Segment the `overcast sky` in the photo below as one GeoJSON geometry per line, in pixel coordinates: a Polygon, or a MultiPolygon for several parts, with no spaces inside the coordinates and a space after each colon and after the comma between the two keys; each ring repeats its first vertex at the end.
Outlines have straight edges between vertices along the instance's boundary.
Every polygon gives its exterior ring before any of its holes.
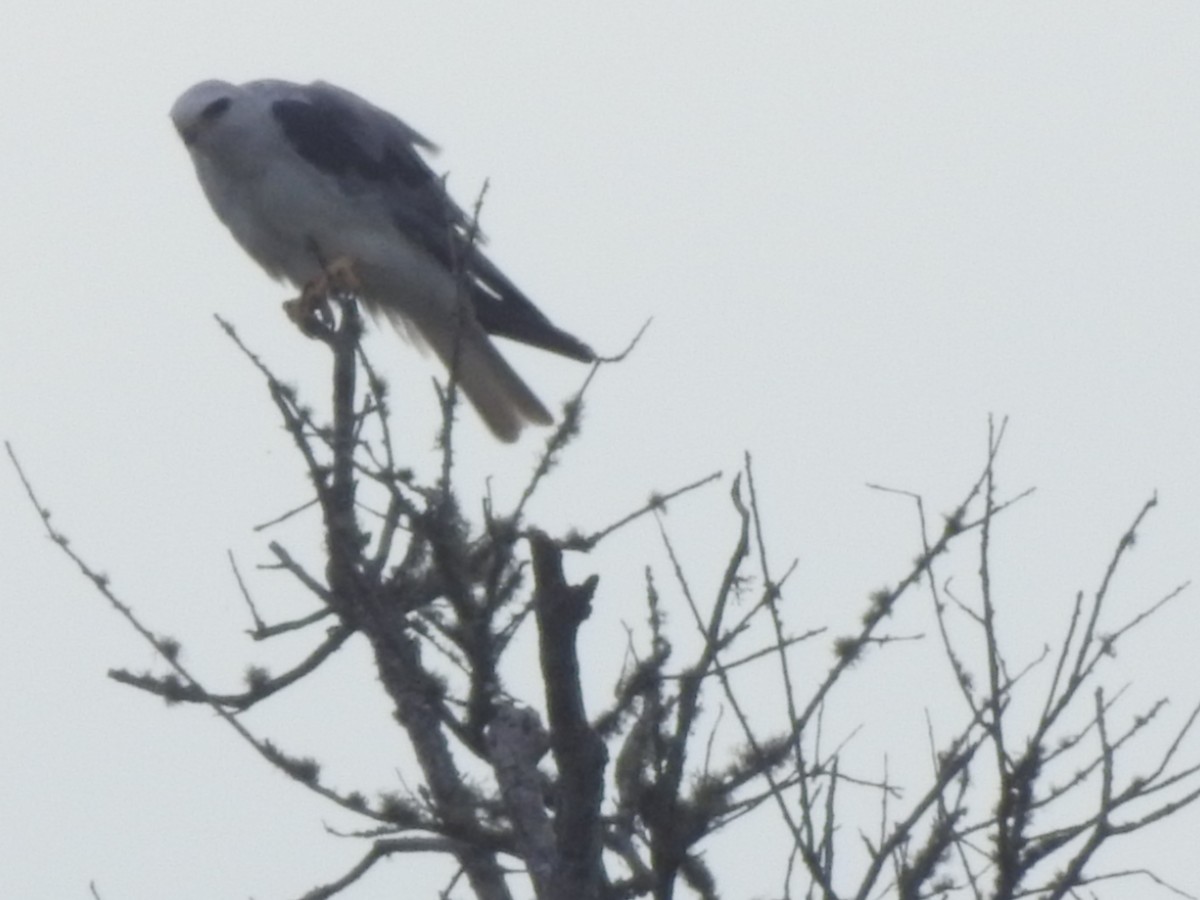
{"type": "MultiPolygon", "coordinates": [[[[224,556],[230,548],[250,567],[266,554],[252,526],[305,499],[304,481],[259,380],[212,321],[219,312],[283,375],[320,393],[324,359],[279,312],[289,290],[266,279],[212,216],[166,114],[178,93],[202,78],[329,80],[392,110],[444,148],[434,163],[466,204],[491,179],[483,220],[494,257],[555,321],[604,352],[617,352],[650,316],[654,323],[631,360],[602,374],[588,405],[585,433],[531,512],[547,529],[598,528],[660,491],[719,469],[731,474],[751,451],[774,557],[801,561],[788,595],[802,625],[853,623],[869,590],[898,579],[918,546],[911,504],[865,488],[868,481],[922,493],[934,511],[953,507],[983,464],[989,413],[1011,417],[1000,468],[1003,491],[1038,488],[1000,527],[995,561],[1001,616],[1028,660],[1065,622],[1074,591],[1095,587],[1118,536],[1155,490],[1161,500],[1120,583],[1113,625],[1200,572],[1200,416],[1197,411],[1200,262],[1200,8],[1190,3],[488,4],[216,2],[172,4],[118,0],[102,5],[19,4],[0,31],[0,219],[7,300],[0,335],[0,436],[12,442],[60,527],[154,628],[184,640],[188,660],[217,687],[232,687],[247,661],[295,659],[304,643],[269,652],[253,645],[224,556]]],[[[149,667],[153,656],[47,542],[7,465],[0,474],[4,587],[0,598],[1,802],[10,836],[0,847],[0,894],[12,897],[83,898],[93,878],[106,899],[296,896],[345,869],[360,851],[321,826],[353,827],[272,771],[203,710],[171,710],[104,677],[109,666],[149,667]]],[[[344,786],[394,787],[399,738],[355,649],[321,675],[313,696],[280,699],[252,724],[323,760],[344,786]]],[[[1135,683],[1138,700],[1170,693],[1176,724],[1200,695],[1195,590],[1145,628],[1112,663],[1111,684],[1135,683]]],[[[636,589],[644,565],[664,566],[655,530],[649,521],[574,570],[603,572],[591,652],[638,614],[636,589]]],[[[368,345],[393,380],[407,454],[427,468],[436,418],[429,378],[439,369],[391,332],[376,332],[368,345]]],[[[464,490],[514,498],[541,440],[500,446],[467,414],[462,418],[464,490]]],[[[667,520],[701,584],[710,584],[733,527],[722,486],[678,504],[667,520]]],[[[1169,823],[1127,857],[1200,894],[1194,858],[1200,809],[1169,823]]],[[[869,692],[858,719],[861,758],[879,762],[898,728],[923,733],[922,706],[961,715],[952,699],[920,698],[906,725],[871,707],[869,692]]],[[[581,383],[581,366],[517,347],[504,352],[553,406],[581,383]]],[[[349,896],[394,897],[401,863],[391,862],[349,896]]],[[[306,611],[278,579],[254,576],[279,616],[306,611]]],[[[892,674],[934,665],[932,648],[899,646],[892,674]]],[[[947,569],[969,595],[975,563],[968,551],[947,569]]],[[[1104,896],[1146,896],[1146,882],[1132,882],[1104,896]]],[[[744,892],[779,890],[773,879],[744,892]]]]}

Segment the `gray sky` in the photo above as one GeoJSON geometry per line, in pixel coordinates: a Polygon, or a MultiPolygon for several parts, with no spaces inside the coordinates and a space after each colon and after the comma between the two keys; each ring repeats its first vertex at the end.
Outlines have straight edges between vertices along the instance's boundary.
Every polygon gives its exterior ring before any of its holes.
{"type": "MultiPolygon", "coordinates": [[[[789,594],[801,625],[853,623],[869,590],[897,579],[917,548],[912,506],[864,487],[870,481],[924,493],[932,511],[952,508],[982,465],[988,413],[1011,416],[1001,489],[1039,488],[1002,526],[995,548],[1002,616],[1027,660],[1060,632],[1075,590],[1093,588],[1119,534],[1154,490],[1162,500],[1120,582],[1114,626],[1198,571],[1200,420],[1196,413],[1200,195],[1200,12],[1194,4],[756,4],[501,5],[265,3],[166,4],[120,0],[83,10],[22,3],[0,33],[0,196],[8,301],[0,341],[0,436],[12,441],[60,526],[157,630],[176,635],[213,688],[231,685],[251,659],[282,667],[305,647],[253,648],[224,556],[231,547],[248,567],[265,555],[250,527],[305,498],[304,484],[258,379],[214,325],[211,313],[226,315],[279,372],[319,392],[323,360],[278,311],[289,290],[266,279],[210,214],[166,113],[177,94],[203,77],[329,79],[389,108],[444,147],[435,164],[464,203],[491,179],[483,220],[494,257],[557,322],[604,352],[617,352],[649,316],[655,321],[633,358],[603,374],[590,399],[585,434],[533,511],[548,528],[600,527],[661,490],[738,463],[751,450],[776,561],[801,560],[789,594]]],[[[271,771],[204,711],[170,710],[104,678],[108,666],[149,667],[153,656],[53,551],[9,471],[0,476],[5,576],[0,673],[7,722],[0,731],[0,805],[19,837],[0,848],[5,897],[83,897],[94,877],[106,898],[294,897],[356,860],[360,848],[324,834],[322,824],[353,828],[271,771]]],[[[323,760],[342,786],[394,786],[397,738],[357,650],[324,672],[310,697],[284,699],[253,717],[253,726],[323,760]]],[[[1150,624],[1113,663],[1112,684],[1134,681],[1137,700],[1171,693],[1175,723],[1198,696],[1194,595],[1150,624]]],[[[650,522],[576,568],[606,575],[590,635],[597,670],[611,671],[620,618],[636,619],[641,568],[664,560],[650,522]]],[[[369,344],[392,378],[413,462],[432,465],[434,364],[383,330],[369,344]]],[[[682,503],[666,519],[701,585],[710,583],[733,527],[721,488],[682,503]]],[[[461,484],[512,499],[541,441],[502,447],[464,414],[461,484]]],[[[1194,810],[1130,853],[1195,894],[1194,810]]],[[[923,734],[923,704],[956,722],[953,699],[921,698],[905,721],[864,695],[859,758],[875,766],[898,729],[923,734]]],[[[585,374],[578,366],[517,347],[505,352],[548,402],[566,398],[585,374]]],[[[900,646],[882,673],[939,668],[931,648],[900,646]]],[[[256,585],[279,616],[305,611],[279,581],[260,574],[256,585]]],[[[400,863],[367,879],[352,897],[392,897],[400,863]]],[[[969,595],[975,562],[965,551],[946,570],[969,595]]],[[[1110,896],[1145,896],[1133,881],[1110,896]]],[[[779,890],[774,878],[744,891],[779,890]]]]}

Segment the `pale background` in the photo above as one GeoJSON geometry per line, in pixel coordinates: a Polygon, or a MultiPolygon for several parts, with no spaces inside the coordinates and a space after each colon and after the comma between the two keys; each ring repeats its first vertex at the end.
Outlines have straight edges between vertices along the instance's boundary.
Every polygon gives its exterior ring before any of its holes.
{"type": "MultiPolygon", "coordinates": [[[[1075,590],[1093,588],[1119,534],[1154,490],[1162,500],[1117,586],[1113,626],[1200,570],[1200,419],[1196,408],[1200,216],[1200,10],[1193,3],[635,4],[152,3],[120,0],[101,6],[15,5],[0,32],[0,231],[6,301],[0,337],[0,426],[73,543],[156,628],[184,640],[186,658],[216,689],[233,687],[246,662],[298,659],[303,640],[273,652],[252,645],[224,554],[233,548],[248,570],[266,554],[251,527],[305,498],[304,483],[258,378],[212,322],[222,313],[282,373],[319,392],[324,359],[278,312],[288,292],[259,273],[210,214],[166,114],[177,93],[201,78],[332,80],[394,111],[445,148],[435,164],[464,203],[492,179],[483,221],[496,259],[559,324],[606,352],[618,351],[649,316],[655,321],[633,359],[602,376],[587,409],[586,431],[532,512],[549,529],[598,528],[661,491],[717,469],[732,473],[751,450],[777,569],[800,557],[788,597],[800,624],[851,628],[869,590],[898,578],[918,547],[911,504],[866,489],[868,480],[924,493],[933,512],[952,508],[982,465],[988,413],[1011,416],[1001,489],[1038,488],[997,534],[996,594],[1020,663],[1059,632],[1075,590]]],[[[104,678],[109,666],[150,667],[154,657],[44,538],[7,464],[0,473],[0,688],[2,692],[0,895],[16,898],[83,898],[94,878],[104,898],[292,898],[348,868],[362,849],[321,829],[358,827],[268,768],[205,710],[173,710],[104,678]]],[[[395,788],[401,743],[355,647],[323,672],[311,694],[278,700],[248,721],[298,754],[315,754],[340,788],[395,788]]],[[[885,751],[924,778],[923,709],[952,727],[963,711],[954,697],[908,689],[944,669],[931,642],[893,647],[879,668],[863,667],[853,717],[859,758],[877,774],[885,751]],[[900,736],[916,738],[912,757],[901,756],[900,736]]],[[[1200,694],[1194,591],[1147,626],[1111,664],[1112,685],[1134,681],[1133,702],[1169,693],[1176,725],[1200,694]]],[[[656,530],[646,521],[573,570],[605,574],[585,642],[596,674],[620,665],[623,619],[636,624],[643,565],[670,584],[656,530]]],[[[382,331],[369,344],[392,378],[410,457],[427,467],[434,420],[429,361],[382,331]]],[[[680,503],[666,519],[701,588],[710,588],[734,528],[722,487],[680,503]]],[[[477,497],[488,474],[498,498],[514,497],[540,441],[501,447],[464,415],[461,484],[477,497]]],[[[1200,894],[1193,809],[1099,867],[1150,866],[1182,888],[1200,894]]],[[[579,366],[514,347],[508,355],[548,401],[565,399],[584,375],[579,366]]],[[[730,897],[779,894],[778,868],[729,864],[737,848],[713,855],[730,897]]],[[[404,874],[395,860],[365,879],[349,897],[433,896],[441,881],[404,874]]],[[[311,608],[279,579],[256,573],[253,584],[276,617],[311,608]]],[[[966,547],[946,571],[969,596],[976,559],[966,547]]],[[[1145,897],[1151,885],[1137,880],[1103,889],[1103,896],[1145,897]]],[[[925,629],[918,599],[897,633],[925,629]]],[[[743,854],[764,852],[762,835],[743,834],[743,854]]],[[[811,649],[817,670],[830,662],[828,639],[811,649]]]]}

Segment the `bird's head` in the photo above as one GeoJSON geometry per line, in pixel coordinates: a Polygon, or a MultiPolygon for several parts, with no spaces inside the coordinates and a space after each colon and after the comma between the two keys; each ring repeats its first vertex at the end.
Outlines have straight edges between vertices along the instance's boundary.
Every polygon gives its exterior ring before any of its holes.
{"type": "Polygon", "coordinates": [[[236,86],[220,80],[209,80],[197,84],[185,91],[176,101],[171,110],[170,115],[176,129],[187,146],[192,147],[199,146],[208,141],[208,136],[221,120],[227,116],[238,98],[239,90],[236,86]]]}
{"type": "Polygon", "coordinates": [[[262,96],[241,86],[218,80],[210,80],[196,84],[181,95],[172,107],[170,115],[176,130],[199,165],[204,160],[232,173],[250,174],[259,169],[266,154],[264,146],[273,136],[270,128],[263,126],[271,122],[268,105],[262,96]]]}

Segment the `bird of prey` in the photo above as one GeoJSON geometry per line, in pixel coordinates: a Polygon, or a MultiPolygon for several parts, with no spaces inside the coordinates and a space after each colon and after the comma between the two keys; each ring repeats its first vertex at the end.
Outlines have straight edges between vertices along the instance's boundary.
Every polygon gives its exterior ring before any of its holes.
{"type": "Polygon", "coordinates": [[[489,335],[502,336],[588,363],[596,358],[590,347],[553,325],[480,249],[470,218],[456,205],[417,150],[437,151],[433,144],[401,120],[348,91],[324,82],[302,85],[272,79],[237,85],[212,79],[189,88],[174,104],[170,115],[190,154],[212,209],[242,247],[270,275],[306,290],[328,278],[331,271],[344,273],[370,313],[388,318],[434,349],[492,432],[503,441],[514,441],[526,423],[550,424],[553,417],[491,342],[489,335]]]}

